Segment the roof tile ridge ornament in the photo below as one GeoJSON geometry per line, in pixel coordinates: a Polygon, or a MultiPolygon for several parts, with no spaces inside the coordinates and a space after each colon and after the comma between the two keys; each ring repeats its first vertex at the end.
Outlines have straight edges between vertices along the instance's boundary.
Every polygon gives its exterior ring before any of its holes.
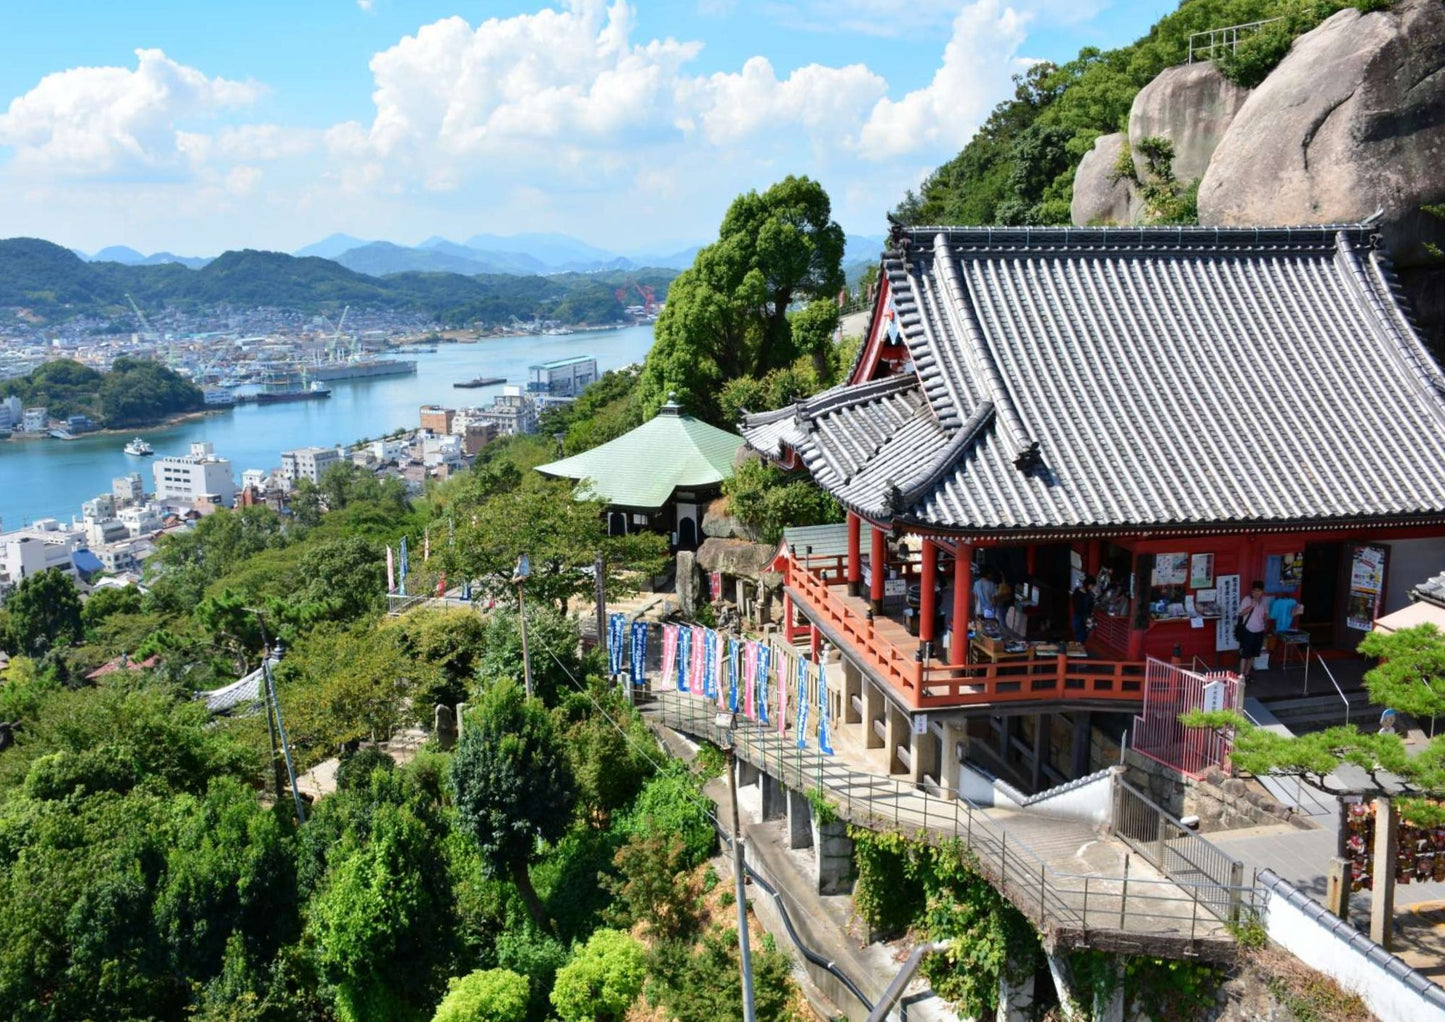
{"type": "Polygon", "coordinates": [[[945,234],[941,231],[934,240],[935,264],[940,267],[943,289],[948,299],[946,306],[960,321],[961,332],[967,343],[966,354],[981,376],[985,388],[990,395],[1015,467],[1027,474],[1042,464],[1040,443],[1029,435],[1005,382],[994,355],[975,313],[971,299],[960,278],[957,265],[945,234]]]}

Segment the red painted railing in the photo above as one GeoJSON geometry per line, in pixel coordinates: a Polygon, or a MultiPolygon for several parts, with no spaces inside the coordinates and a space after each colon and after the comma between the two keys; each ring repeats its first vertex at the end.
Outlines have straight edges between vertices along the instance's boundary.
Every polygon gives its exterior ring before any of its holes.
{"type": "Polygon", "coordinates": [[[843,639],[853,656],[866,662],[912,709],[930,709],[1024,701],[1107,700],[1140,703],[1143,698],[1145,663],[1055,656],[953,666],[917,660],[917,646],[901,647],[890,641],[834,591],[831,579],[840,582],[846,576],[834,558],[815,559],[806,564],[788,561],[786,579],[808,617],[843,639]]]}

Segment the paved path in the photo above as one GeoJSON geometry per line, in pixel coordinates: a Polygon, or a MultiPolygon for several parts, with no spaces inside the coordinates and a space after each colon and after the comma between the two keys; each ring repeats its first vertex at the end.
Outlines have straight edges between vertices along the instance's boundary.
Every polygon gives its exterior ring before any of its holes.
{"type": "MultiPolygon", "coordinates": [[[[1051,940],[1064,945],[1156,954],[1225,954],[1233,945],[1226,925],[1208,906],[1220,900],[1218,887],[1184,887],[1158,873],[1117,842],[1103,838],[1085,823],[1039,817],[1031,813],[973,809],[963,801],[933,797],[897,779],[856,770],[840,756],[827,757],[812,748],[801,750],[771,729],[744,721],[732,734],[739,757],[794,790],[821,790],[845,821],[872,829],[900,831],[933,842],[959,838],[976,858],[980,871],[1051,940]]],[[[714,722],[714,708],[702,700],[672,692],[656,692],[646,709],[677,730],[721,744],[725,738],[714,722]]]]}

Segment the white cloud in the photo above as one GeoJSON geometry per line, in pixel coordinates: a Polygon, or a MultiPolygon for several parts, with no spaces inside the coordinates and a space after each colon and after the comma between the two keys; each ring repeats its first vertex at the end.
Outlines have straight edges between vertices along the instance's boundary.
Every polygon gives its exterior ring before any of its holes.
{"type": "Polygon", "coordinates": [[[880,99],[860,132],[866,154],[872,159],[886,159],[903,151],[959,149],[965,144],[1001,96],[1007,95],[1012,75],[1026,69],[1031,62],[1016,56],[1025,38],[1029,15],[1001,5],[999,0],[979,0],[960,9],[953,22],[952,35],[944,51],[942,62],[928,86],[911,92],[899,100],[880,99]]]}
{"type": "Polygon", "coordinates": [[[74,68],[45,76],[32,90],[14,99],[0,118],[0,145],[13,148],[17,165],[61,176],[88,178],[166,173],[180,164],[185,152],[185,134],[177,127],[182,122],[250,104],[262,93],[258,84],[208,77],[197,69],[174,62],[158,49],[137,49],[137,68],[105,67],[74,68]]]}
{"type": "Polygon", "coordinates": [[[375,7],[376,0],[356,0],[358,8],[365,12],[372,12],[375,7]]]}
{"type": "MultiPolygon", "coordinates": [[[[91,232],[125,233],[127,243],[205,252],[242,243],[292,247],[334,230],[404,240],[438,233],[464,236],[479,230],[562,230],[617,244],[711,234],[731,197],[791,173],[810,174],[831,190],[836,215],[853,229],[881,230],[882,212],[931,167],[953,155],[1010,86],[1029,19],[1027,10],[994,0],[942,4],[941,0],[877,0],[882,15],[940,21],[938,68],[930,84],[894,99],[885,78],[868,65],[827,66],[819,62],[781,71],[764,55],[710,74],[696,68],[701,42],[636,38],[633,9],[625,0],[568,0],[558,6],[473,25],[457,16],[427,24],[371,57],[373,114],[318,130],[220,116],[257,98],[260,86],[208,77],[153,50],[139,50],[137,68],[79,68],[46,77],[0,116],[0,143],[15,150],[8,164],[0,162],[0,213],[17,228],[44,218],[18,197],[45,194],[49,216],[85,225],[69,242],[85,246],[91,232]],[[129,185],[136,199],[106,214],[97,182],[65,184],[80,176],[109,182],[108,199],[129,185]],[[130,224],[150,223],[154,240],[137,237],[130,224]],[[191,242],[170,235],[190,230],[191,242]]],[[[837,0],[839,17],[869,9],[861,0],[837,0]]],[[[1062,0],[1014,0],[1031,8],[1062,0]]]]}

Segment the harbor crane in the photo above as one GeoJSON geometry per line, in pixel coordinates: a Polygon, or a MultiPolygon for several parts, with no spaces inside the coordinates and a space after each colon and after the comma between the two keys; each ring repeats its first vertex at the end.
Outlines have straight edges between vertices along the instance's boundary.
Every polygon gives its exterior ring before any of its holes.
{"type": "Polygon", "coordinates": [[[138,321],[141,329],[138,335],[141,340],[154,342],[160,340],[160,334],[155,331],[131,295],[126,292],[125,297],[138,321]]]}

